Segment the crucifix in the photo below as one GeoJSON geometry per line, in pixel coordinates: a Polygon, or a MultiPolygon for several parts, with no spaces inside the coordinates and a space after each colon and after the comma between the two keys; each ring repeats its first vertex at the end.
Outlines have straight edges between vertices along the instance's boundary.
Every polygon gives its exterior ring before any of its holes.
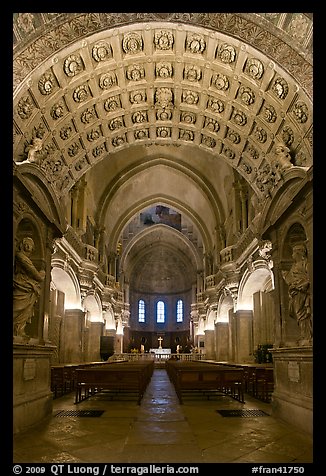
{"type": "Polygon", "coordinates": [[[162,349],[162,344],[163,338],[161,337],[158,338],[159,344],[159,349],[162,349]]]}

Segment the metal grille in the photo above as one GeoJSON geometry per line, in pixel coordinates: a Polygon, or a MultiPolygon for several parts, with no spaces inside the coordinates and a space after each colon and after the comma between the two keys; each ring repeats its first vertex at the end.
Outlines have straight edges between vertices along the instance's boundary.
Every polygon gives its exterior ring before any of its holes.
{"type": "Polygon", "coordinates": [[[100,417],[104,412],[104,410],[61,410],[54,416],[57,417],[100,417]]]}
{"type": "Polygon", "coordinates": [[[261,410],[257,409],[249,409],[245,410],[218,410],[216,411],[224,417],[240,417],[244,418],[249,417],[256,417],[269,416],[269,414],[261,410]]]}

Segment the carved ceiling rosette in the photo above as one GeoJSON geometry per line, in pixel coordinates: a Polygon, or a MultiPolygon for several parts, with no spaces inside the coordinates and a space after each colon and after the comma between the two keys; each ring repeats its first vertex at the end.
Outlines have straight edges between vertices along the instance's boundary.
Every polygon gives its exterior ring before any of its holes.
{"type": "Polygon", "coordinates": [[[97,119],[97,117],[96,112],[94,107],[87,108],[87,109],[81,113],[80,119],[83,124],[88,124],[96,119],[97,119]]]}
{"type": "Polygon", "coordinates": [[[274,81],[271,88],[272,92],[280,99],[284,100],[289,92],[289,88],[287,83],[285,79],[280,77],[279,77],[274,80],[274,81]]]}
{"type": "Polygon", "coordinates": [[[209,148],[214,148],[216,145],[216,140],[211,137],[207,136],[203,134],[201,136],[201,144],[204,145],[209,148]]]}
{"type": "Polygon", "coordinates": [[[124,144],[128,142],[125,134],[124,134],[114,137],[111,142],[114,147],[118,147],[123,145],[124,144]]]}
{"type": "Polygon", "coordinates": [[[182,102],[183,102],[189,105],[195,105],[197,104],[199,100],[199,96],[197,92],[189,90],[186,90],[182,92],[182,102]]]}
{"type": "Polygon", "coordinates": [[[73,93],[73,100],[78,103],[84,102],[85,101],[89,99],[90,93],[89,89],[87,84],[83,84],[81,85],[76,87],[73,93]]]}
{"type": "Polygon", "coordinates": [[[238,91],[238,95],[240,99],[244,104],[248,106],[254,103],[255,101],[255,95],[252,89],[248,87],[244,86],[240,86],[238,91]]]}
{"type": "Polygon", "coordinates": [[[134,136],[136,140],[140,140],[147,139],[149,136],[149,129],[140,129],[134,132],[134,136]]]}
{"type": "Polygon", "coordinates": [[[169,127],[159,127],[156,129],[157,137],[162,138],[166,138],[171,137],[171,128],[169,127]]]}
{"type": "Polygon", "coordinates": [[[174,36],[172,32],[167,30],[160,30],[155,32],[154,37],[154,44],[157,50],[159,50],[163,51],[172,50],[174,42],[174,36]]]}
{"type": "Polygon", "coordinates": [[[136,111],[136,112],[132,114],[132,121],[134,124],[138,124],[149,121],[148,120],[147,115],[147,111],[136,111]]]}
{"type": "Polygon", "coordinates": [[[254,136],[257,141],[261,143],[265,143],[267,139],[267,133],[262,127],[256,126],[256,127],[254,131],[254,136]]]}
{"type": "Polygon", "coordinates": [[[141,52],[143,49],[143,42],[142,38],[140,34],[136,32],[130,32],[125,35],[123,39],[122,45],[123,51],[127,54],[135,54],[141,52]]]}
{"type": "Polygon", "coordinates": [[[226,138],[232,142],[232,143],[236,144],[240,143],[241,139],[241,135],[232,129],[228,128],[226,138]]]}
{"type": "Polygon", "coordinates": [[[52,118],[52,119],[57,120],[63,117],[63,116],[66,111],[65,105],[63,101],[59,101],[52,106],[50,110],[50,114],[52,118]]]}
{"type": "Polygon", "coordinates": [[[232,113],[232,117],[231,118],[234,123],[240,126],[244,126],[247,122],[247,118],[244,112],[241,111],[234,108],[232,113]]]}
{"type": "Polygon", "coordinates": [[[229,64],[235,62],[236,56],[236,51],[234,47],[232,45],[224,43],[224,44],[219,45],[216,52],[216,56],[224,63],[229,64]]]}
{"type": "Polygon", "coordinates": [[[194,132],[189,130],[181,129],[179,129],[179,139],[181,139],[187,141],[193,141],[194,139],[194,132]]]}
{"type": "Polygon", "coordinates": [[[246,61],[244,69],[244,72],[254,79],[257,80],[261,79],[264,73],[264,68],[263,63],[259,60],[255,58],[251,58],[246,61]]]}
{"type": "Polygon", "coordinates": [[[212,132],[216,132],[215,133],[219,131],[220,127],[219,123],[216,120],[206,116],[205,118],[204,127],[206,129],[207,129],[212,132]]]}
{"type": "Polygon", "coordinates": [[[73,77],[80,73],[84,70],[84,65],[81,56],[78,54],[74,54],[69,56],[64,60],[63,70],[64,69],[65,74],[69,77],[73,77]]]}
{"type": "Polygon", "coordinates": [[[112,70],[101,75],[99,79],[99,87],[103,90],[107,90],[116,85],[117,83],[117,79],[116,75],[112,70]]]}
{"type": "Polygon", "coordinates": [[[112,58],[112,50],[111,45],[104,41],[101,41],[97,43],[92,47],[92,55],[93,59],[97,62],[101,62],[106,61],[112,58]]]}
{"type": "Polygon", "coordinates": [[[173,74],[173,71],[172,64],[168,62],[161,62],[156,64],[155,71],[156,77],[162,79],[171,78],[173,74]]]}
{"type": "Polygon", "coordinates": [[[171,88],[157,88],[155,92],[155,105],[160,107],[164,109],[167,108],[172,108],[173,106],[173,92],[171,88]]]}
{"type": "Polygon", "coordinates": [[[184,79],[192,82],[194,81],[198,81],[201,79],[202,75],[201,69],[198,66],[194,65],[186,65],[184,69],[183,74],[184,79]]]}
{"type": "Polygon", "coordinates": [[[268,104],[264,104],[263,108],[262,109],[262,115],[265,121],[269,123],[273,123],[275,122],[277,118],[277,114],[275,109],[272,105],[268,104]]]}
{"type": "Polygon", "coordinates": [[[146,90],[137,90],[135,91],[131,91],[129,95],[129,100],[131,104],[140,104],[144,102],[146,102],[147,98],[146,94],[146,90]]]}
{"type": "Polygon", "coordinates": [[[57,84],[55,77],[51,70],[49,71],[48,71],[42,75],[38,82],[38,88],[41,94],[47,96],[45,95],[50,95],[54,90],[56,88],[57,84]]]}
{"type": "Polygon", "coordinates": [[[122,116],[113,119],[109,122],[108,126],[111,131],[114,131],[119,129],[123,127],[124,127],[124,121],[122,116]]]}
{"type": "Polygon", "coordinates": [[[195,124],[196,120],[196,114],[192,113],[194,112],[182,111],[180,115],[180,121],[183,122],[190,124],[195,124]]]}
{"type": "Polygon", "coordinates": [[[293,113],[295,118],[297,122],[302,124],[306,122],[308,119],[308,109],[306,104],[302,101],[298,101],[294,106],[293,109],[293,113]]]}
{"type": "Polygon", "coordinates": [[[34,109],[35,109],[35,106],[32,99],[29,95],[23,97],[19,100],[17,108],[17,112],[20,117],[20,118],[24,120],[29,118],[32,114],[34,109]]]}
{"type": "Polygon", "coordinates": [[[186,44],[186,51],[196,54],[199,53],[203,53],[206,47],[206,43],[203,35],[194,33],[187,35],[186,44]]]}
{"type": "Polygon", "coordinates": [[[141,64],[132,64],[127,67],[126,72],[126,76],[129,81],[139,81],[145,78],[145,69],[143,65],[141,64]]]}
{"type": "Polygon", "coordinates": [[[107,99],[104,104],[104,109],[108,112],[112,112],[120,108],[121,108],[121,103],[119,94],[114,96],[112,96],[107,99]]]}
{"type": "Polygon", "coordinates": [[[230,83],[228,78],[226,75],[219,73],[214,73],[212,76],[211,84],[217,89],[221,91],[226,91],[229,89],[230,83]]]}
{"type": "Polygon", "coordinates": [[[207,109],[208,109],[215,113],[222,113],[224,110],[225,108],[224,103],[222,100],[209,96],[211,97],[208,97],[207,105],[207,109]]]}

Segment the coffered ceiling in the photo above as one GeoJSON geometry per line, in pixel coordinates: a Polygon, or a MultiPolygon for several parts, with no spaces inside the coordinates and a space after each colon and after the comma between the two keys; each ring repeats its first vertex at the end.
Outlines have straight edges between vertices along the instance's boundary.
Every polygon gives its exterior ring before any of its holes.
{"type": "MultiPolygon", "coordinates": [[[[14,160],[21,170],[29,166],[28,157],[41,170],[58,199],[64,202],[68,192],[83,175],[92,186],[94,215],[106,227],[116,243],[126,224],[144,207],[160,202],[185,212],[207,238],[206,243],[212,240],[216,224],[226,219],[230,205],[228,193],[236,175],[242,176],[259,199],[264,200],[266,195],[262,175],[271,162],[275,146],[280,142],[290,148],[293,165],[306,168],[312,166],[312,67],[308,45],[302,37],[291,33],[294,22],[286,17],[261,17],[257,14],[214,13],[208,14],[142,14],[76,13],[72,14],[16,14],[14,28],[16,42],[14,53],[14,160]],[[276,27],[282,23],[283,31],[276,27]]],[[[306,29],[306,39],[311,33],[311,19],[299,13],[295,23],[306,29]]]]}

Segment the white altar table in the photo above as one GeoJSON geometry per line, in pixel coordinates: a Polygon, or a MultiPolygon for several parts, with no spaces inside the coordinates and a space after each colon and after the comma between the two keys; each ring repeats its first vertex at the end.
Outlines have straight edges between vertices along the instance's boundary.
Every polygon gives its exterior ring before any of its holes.
{"type": "Polygon", "coordinates": [[[169,348],[152,348],[148,351],[151,353],[154,353],[156,359],[168,359],[171,353],[171,349],[169,348]]]}

